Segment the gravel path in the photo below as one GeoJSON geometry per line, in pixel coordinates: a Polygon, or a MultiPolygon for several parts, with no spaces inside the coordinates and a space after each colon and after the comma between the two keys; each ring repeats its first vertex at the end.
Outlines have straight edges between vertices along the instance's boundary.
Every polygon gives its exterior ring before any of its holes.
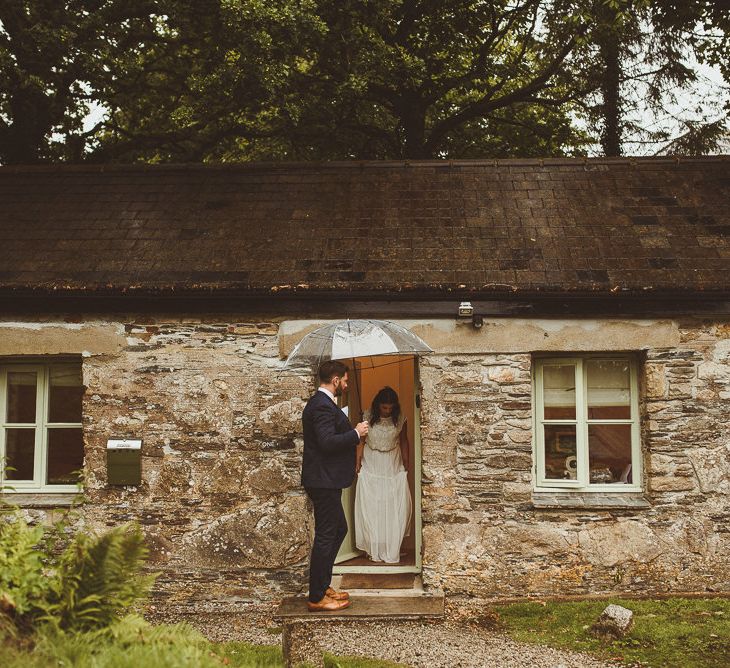
{"type": "Polygon", "coordinates": [[[341,655],[357,655],[384,659],[418,668],[605,668],[614,664],[605,663],[585,654],[558,650],[539,645],[520,643],[500,634],[451,622],[441,623],[400,622],[396,624],[375,622],[359,623],[350,622],[345,624],[331,623],[324,626],[316,635],[317,640],[326,651],[341,655]]]}
{"type": "MultiPolygon", "coordinates": [[[[316,633],[316,639],[325,651],[340,655],[353,655],[383,659],[417,668],[607,668],[616,665],[603,662],[586,654],[557,650],[545,646],[519,643],[500,633],[454,619],[453,610],[446,622],[329,622],[320,626],[316,633]]],[[[165,622],[185,621],[197,627],[210,639],[217,642],[237,641],[266,645],[281,644],[280,630],[270,617],[274,612],[253,608],[249,610],[240,609],[236,615],[224,614],[197,617],[168,615],[163,616],[149,615],[150,621],[165,622]]]]}

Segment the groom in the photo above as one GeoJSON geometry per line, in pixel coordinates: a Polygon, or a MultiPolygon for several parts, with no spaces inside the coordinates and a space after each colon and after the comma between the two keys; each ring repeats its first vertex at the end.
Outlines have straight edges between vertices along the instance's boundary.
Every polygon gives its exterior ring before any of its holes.
{"type": "Polygon", "coordinates": [[[347,367],[341,362],[334,360],[322,363],[318,371],[320,387],[309,400],[302,414],[304,444],[301,482],[314,507],[315,533],[310,563],[308,610],[313,611],[337,611],[350,606],[349,593],[336,591],[330,586],[334,561],[348,530],[341,499],[342,489],[350,486],[354,480],[356,448],[361,438],[368,434],[368,422],[362,422],[353,428],[344,412],[337,406],[335,398],[347,389],[348,378],[347,367]]]}

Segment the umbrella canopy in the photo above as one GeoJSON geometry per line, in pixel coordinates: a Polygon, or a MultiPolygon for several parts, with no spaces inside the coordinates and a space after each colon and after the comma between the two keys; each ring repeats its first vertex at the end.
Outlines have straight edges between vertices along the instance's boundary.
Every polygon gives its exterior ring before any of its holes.
{"type": "Polygon", "coordinates": [[[416,356],[430,353],[434,351],[420,338],[400,325],[387,321],[363,319],[341,321],[321,327],[306,335],[293,350],[285,362],[284,369],[300,369],[305,368],[316,370],[323,361],[330,360],[337,360],[369,357],[372,366],[379,366],[374,358],[383,356],[402,355],[416,356]]]}

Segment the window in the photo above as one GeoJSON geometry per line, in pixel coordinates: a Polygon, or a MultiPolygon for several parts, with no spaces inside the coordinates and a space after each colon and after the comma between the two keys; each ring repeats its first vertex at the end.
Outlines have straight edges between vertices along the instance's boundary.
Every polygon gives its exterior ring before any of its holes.
{"type": "Polygon", "coordinates": [[[641,483],[636,361],[630,357],[585,356],[577,358],[537,359],[535,366],[535,439],[536,487],[541,488],[579,489],[583,491],[638,491],[641,483]]]}
{"type": "Polygon", "coordinates": [[[75,491],[83,464],[82,405],[83,388],[80,362],[60,362],[46,364],[24,363],[0,364],[0,484],[4,491],[28,492],[33,491],[75,491]]]}

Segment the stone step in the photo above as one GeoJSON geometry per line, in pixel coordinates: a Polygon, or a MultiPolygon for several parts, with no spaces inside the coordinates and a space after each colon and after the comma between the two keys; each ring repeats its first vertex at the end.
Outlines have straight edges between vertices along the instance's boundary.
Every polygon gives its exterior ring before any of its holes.
{"type": "Polygon", "coordinates": [[[282,625],[282,649],[286,668],[293,668],[303,663],[318,668],[324,667],[322,651],[315,639],[314,630],[318,625],[333,622],[355,622],[384,620],[397,621],[442,620],[445,615],[444,597],[442,593],[400,596],[395,596],[391,593],[403,590],[386,590],[392,594],[383,596],[367,595],[359,595],[351,591],[351,605],[342,611],[310,613],[307,608],[307,597],[303,596],[284,598],[273,618],[282,625]]]}
{"type": "Polygon", "coordinates": [[[418,596],[366,596],[351,593],[351,605],[346,609],[335,612],[308,612],[306,604],[307,598],[303,596],[284,598],[273,618],[282,623],[333,620],[365,619],[374,620],[382,619],[399,620],[440,619],[444,617],[444,597],[440,594],[426,594],[418,596]]]}

